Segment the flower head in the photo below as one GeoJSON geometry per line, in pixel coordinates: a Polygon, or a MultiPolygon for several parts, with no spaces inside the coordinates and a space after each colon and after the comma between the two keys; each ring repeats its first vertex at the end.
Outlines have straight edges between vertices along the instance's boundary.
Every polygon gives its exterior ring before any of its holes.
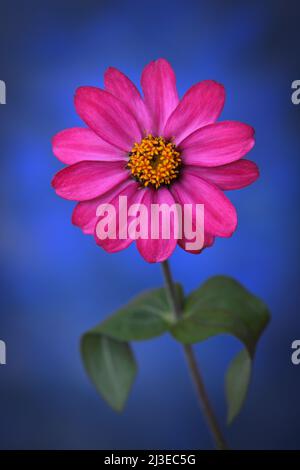
{"type": "Polygon", "coordinates": [[[151,186],[157,189],[163,185],[170,185],[172,181],[178,177],[181,163],[180,153],[173,142],[167,141],[162,137],[154,137],[150,134],[137,143],[135,143],[129,155],[129,162],[127,166],[131,171],[132,176],[136,178],[141,184],[144,187],[151,186]]]}
{"type": "MultiPolygon", "coordinates": [[[[143,97],[129,78],[115,68],[109,68],[105,74],[105,89],[90,87],[80,87],[75,93],[75,105],[77,112],[88,127],[82,128],[71,128],[58,133],[53,140],[53,150],[58,159],[68,166],[57,173],[52,183],[58,195],[66,199],[78,201],[73,213],[72,221],[86,233],[95,235],[95,242],[109,252],[116,252],[128,247],[134,240],[129,236],[113,239],[100,239],[95,234],[98,219],[97,208],[100,204],[109,203],[116,207],[119,196],[126,196],[129,204],[144,204],[189,205],[203,204],[205,213],[205,228],[204,247],[212,245],[216,236],[230,237],[237,226],[237,215],[235,209],[223,191],[242,188],[254,182],[259,174],[257,166],[252,162],[243,158],[254,147],[254,129],[248,125],[234,121],[216,122],[222,111],[225,99],[225,91],[223,86],[212,80],[202,81],[191,87],[179,101],[177,92],[175,75],[169,63],[163,58],[148,64],[143,71],[141,81],[143,97]]],[[[179,240],[174,237],[153,239],[139,238],[136,242],[141,255],[149,262],[159,262],[169,258],[177,244],[186,249],[185,237],[179,240]]]]}

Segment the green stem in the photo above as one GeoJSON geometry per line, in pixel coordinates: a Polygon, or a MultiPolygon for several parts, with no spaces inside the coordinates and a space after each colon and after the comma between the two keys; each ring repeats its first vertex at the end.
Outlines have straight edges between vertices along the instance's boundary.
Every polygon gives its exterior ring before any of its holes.
{"type": "MultiPolygon", "coordinates": [[[[220,450],[224,450],[228,448],[212,407],[197,363],[193,349],[191,345],[183,345],[185,357],[189,368],[190,374],[195,386],[199,402],[215,443],[215,447],[220,450]]],[[[182,310],[181,305],[177,296],[168,261],[161,262],[166,286],[170,303],[176,319],[179,319],[182,315],[182,310]]]]}

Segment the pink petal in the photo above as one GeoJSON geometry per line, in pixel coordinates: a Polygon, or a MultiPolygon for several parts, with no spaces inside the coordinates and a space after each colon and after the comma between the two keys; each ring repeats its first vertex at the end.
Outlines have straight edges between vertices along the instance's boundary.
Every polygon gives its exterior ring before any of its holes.
{"type": "Polygon", "coordinates": [[[203,250],[205,248],[212,246],[215,240],[215,237],[208,233],[205,233],[204,236],[204,244],[202,249],[198,250],[191,250],[187,249],[187,243],[190,243],[195,241],[195,237],[194,240],[187,240],[187,239],[183,237],[182,239],[178,241],[179,246],[183,249],[189,253],[194,254],[200,254],[203,250]]]}
{"type": "Polygon", "coordinates": [[[81,87],[77,89],[75,97],[75,105],[77,112],[84,122],[102,138],[113,145],[126,152],[130,151],[134,143],[140,141],[142,137],[142,133],[135,118],[123,102],[106,91],[93,87],[81,87]]]}
{"type": "Polygon", "coordinates": [[[174,235],[174,231],[178,225],[178,215],[175,211],[175,218],[171,217],[170,230],[170,237],[166,239],[162,239],[162,223],[158,225],[159,238],[155,239],[151,237],[151,228],[155,221],[155,220],[151,218],[151,204],[164,204],[169,207],[176,203],[169,190],[162,188],[158,190],[153,190],[149,188],[145,193],[142,203],[145,204],[148,210],[148,238],[146,239],[139,238],[137,241],[137,246],[138,250],[145,260],[150,263],[161,262],[169,258],[175,249],[177,243],[177,239],[174,235]]]}
{"type": "Polygon", "coordinates": [[[112,161],[116,161],[125,160],[127,157],[126,153],[108,143],[90,129],[86,128],[70,128],[57,133],[53,138],[52,143],[54,155],[65,164],[73,164],[83,160],[112,161]]]}
{"type": "Polygon", "coordinates": [[[116,219],[116,239],[111,238],[101,239],[97,236],[97,225],[96,225],[94,234],[96,243],[106,251],[110,253],[118,252],[129,247],[134,240],[130,238],[128,232],[128,228],[131,222],[135,217],[131,216],[128,216],[127,212],[123,207],[123,214],[128,217],[122,217],[122,223],[120,226],[119,219],[119,213],[120,201],[119,197],[124,195],[127,199],[126,204],[128,209],[132,204],[139,204],[143,197],[145,191],[139,187],[138,183],[131,179],[128,185],[118,194],[108,203],[115,207],[116,219]],[[122,238],[120,235],[120,231],[126,232],[126,237],[122,238]]]}
{"type": "Polygon", "coordinates": [[[181,204],[204,204],[204,209],[205,231],[214,236],[227,237],[231,236],[237,225],[237,216],[235,208],[229,200],[220,189],[197,176],[191,173],[185,168],[184,172],[181,177],[180,181],[176,182],[172,185],[171,190],[174,196],[175,200],[181,204]]]}
{"type": "Polygon", "coordinates": [[[163,130],[168,118],[178,104],[178,97],[176,85],[176,79],[175,74],[170,64],[164,59],[158,59],[158,60],[150,62],[144,69],[142,74],[141,83],[145,98],[145,102],[152,117],[152,133],[156,135],[162,135],[163,130]]]}
{"type": "Polygon", "coordinates": [[[199,129],[189,136],[179,145],[182,152],[182,159],[186,165],[195,165],[211,167],[227,164],[237,160],[241,158],[253,148],[255,142],[254,137],[254,130],[251,126],[238,122],[228,121],[215,123],[199,129]]]}
{"type": "Polygon", "coordinates": [[[192,173],[202,178],[208,182],[215,184],[222,190],[232,190],[244,188],[254,182],[259,176],[259,170],[257,166],[254,162],[244,159],[222,166],[209,168],[192,166],[186,167],[189,173],[192,173]]]}
{"type": "Polygon", "coordinates": [[[225,97],[225,88],[220,84],[211,80],[205,80],[191,87],[182,98],[177,107],[167,121],[164,132],[165,138],[173,139],[177,145],[186,137],[199,128],[216,121],[221,113],[224,105],[225,97]]]}
{"type": "Polygon", "coordinates": [[[116,197],[120,195],[124,189],[131,185],[138,185],[132,178],[121,183],[102,195],[94,199],[80,202],[75,206],[72,216],[72,223],[77,226],[81,228],[84,233],[89,234],[94,234],[95,228],[96,223],[98,218],[96,214],[97,209],[100,204],[107,204],[116,197]]]}
{"type": "Polygon", "coordinates": [[[106,90],[121,100],[125,104],[135,117],[139,124],[142,131],[145,135],[151,132],[150,123],[150,117],[147,109],[138,89],[128,77],[117,69],[110,66],[105,73],[104,78],[106,90]]]}
{"type": "Polygon", "coordinates": [[[124,166],[124,162],[107,162],[86,161],[82,162],[79,162],[63,169],[56,174],[52,181],[52,185],[58,195],[66,199],[81,201],[92,199],[106,192],[129,177],[129,173],[124,166]]]}

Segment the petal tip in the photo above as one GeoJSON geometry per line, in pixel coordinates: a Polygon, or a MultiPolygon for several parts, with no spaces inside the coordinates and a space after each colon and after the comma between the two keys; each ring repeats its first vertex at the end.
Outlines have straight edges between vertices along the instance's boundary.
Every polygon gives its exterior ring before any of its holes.
{"type": "Polygon", "coordinates": [[[104,75],[104,82],[108,79],[109,79],[111,75],[120,74],[121,72],[116,68],[112,66],[110,66],[105,70],[104,75]]]}
{"type": "Polygon", "coordinates": [[[63,197],[60,193],[59,189],[60,183],[60,174],[62,170],[61,170],[57,172],[52,179],[50,184],[51,186],[54,190],[57,196],[63,197]]]}

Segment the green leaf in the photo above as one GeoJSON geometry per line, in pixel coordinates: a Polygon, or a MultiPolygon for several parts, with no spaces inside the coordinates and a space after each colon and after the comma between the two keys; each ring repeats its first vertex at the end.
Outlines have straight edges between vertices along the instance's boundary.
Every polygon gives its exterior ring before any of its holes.
{"type": "Polygon", "coordinates": [[[98,391],[113,409],[120,412],[123,408],[135,377],[137,370],[136,363],[131,349],[128,343],[115,340],[100,334],[88,333],[82,337],[81,346],[81,350],[84,366],[90,378],[98,391]]]}
{"type": "MultiPolygon", "coordinates": [[[[113,338],[128,341],[146,340],[165,333],[175,321],[174,316],[170,308],[166,291],[164,288],[161,288],[148,291],[138,296],[127,305],[123,307],[114,314],[109,317],[93,330],[97,332],[98,328],[103,333],[113,338]]],[[[181,288],[178,284],[176,287],[178,295],[181,295],[181,288]]]]}
{"type": "Polygon", "coordinates": [[[228,405],[228,412],[227,417],[228,423],[232,422],[234,418],[238,415],[247,394],[247,390],[250,382],[251,374],[251,359],[246,349],[242,349],[233,359],[226,373],[225,384],[226,394],[228,405]]]}
{"type": "Polygon", "coordinates": [[[226,378],[226,393],[228,405],[228,421],[231,422],[240,410],[246,396],[251,373],[251,361],[254,355],[257,342],[269,320],[269,314],[266,305],[258,298],[254,296],[235,280],[224,276],[217,276],[210,279],[186,299],[184,306],[184,314],[182,318],[171,330],[174,337],[181,342],[187,344],[199,342],[218,334],[231,334],[240,340],[246,348],[230,365],[226,378]]]}
{"type": "MultiPolygon", "coordinates": [[[[113,409],[122,411],[136,374],[137,368],[131,348],[127,341],[145,340],[160,335],[169,330],[174,321],[165,289],[159,288],[142,294],[91,330],[84,334],[81,343],[81,350],[84,366],[90,378],[98,391],[113,409]]],[[[176,290],[178,296],[183,297],[181,286],[177,285],[176,290]]]]}

